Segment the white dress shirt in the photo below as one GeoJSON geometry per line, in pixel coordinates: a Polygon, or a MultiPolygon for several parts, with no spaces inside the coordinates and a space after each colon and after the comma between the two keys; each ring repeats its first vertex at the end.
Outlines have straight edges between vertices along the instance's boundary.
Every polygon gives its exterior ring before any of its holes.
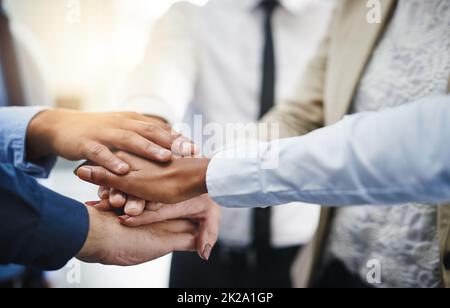
{"type": "Polygon", "coordinates": [[[396,205],[408,202],[438,204],[450,201],[450,143],[446,134],[450,131],[450,96],[437,96],[426,98],[414,103],[380,112],[364,113],[349,116],[335,125],[315,131],[305,136],[281,140],[277,147],[270,147],[271,143],[259,143],[260,157],[236,159],[226,153],[235,153],[233,149],[225,150],[221,155],[217,154],[210,163],[207,174],[207,183],[210,196],[220,205],[230,207],[246,207],[273,206],[295,201],[319,204],[326,206],[387,205],[396,205]],[[274,154],[271,149],[277,149],[276,155],[280,155],[278,168],[270,169],[261,168],[262,163],[274,154]]]}
{"type": "MultiPolygon", "coordinates": [[[[203,124],[214,122],[222,125],[229,123],[248,123],[257,121],[260,105],[264,35],[263,30],[264,13],[258,6],[261,0],[212,0],[202,7],[186,3],[175,4],[155,27],[145,59],[127,85],[120,109],[136,111],[145,114],[157,115],[174,123],[184,120],[192,125],[194,115],[203,115],[203,124]]],[[[303,73],[308,62],[313,56],[320,41],[325,34],[333,7],[332,1],[296,0],[282,0],[273,18],[277,67],[277,101],[284,101],[303,73]]],[[[272,221],[272,242],[274,247],[287,247],[309,242],[317,226],[319,212],[318,207],[289,205],[274,210],[272,221]]],[[[221,239],[230,245],[245,246],[252,242],[252,216],[250,210],[224,210],[221,239]]],[[[193,136],[194,141],[199,141],[193,136]]]]}

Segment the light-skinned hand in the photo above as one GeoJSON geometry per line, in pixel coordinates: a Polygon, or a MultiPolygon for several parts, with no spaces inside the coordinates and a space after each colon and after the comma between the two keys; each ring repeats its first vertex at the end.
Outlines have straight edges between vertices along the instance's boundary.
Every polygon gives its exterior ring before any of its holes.
{"type": "Polygon", "coordinates": [[[143,116],[136,113],[88,113],[56,109],[42,112],[31,121],[27,133],[27,156],[30,161],[36,161],[49,155],[60,156],[69,160],[78,160],[87,159],[117,174],[127,174],[130,170],[130,165],[112,152],[115,150],[125,150],[147,159],[162,162],[167,162],[171,160],[173,155],[187,155],[195,152],[195,147],[192,142],[178,134],[172,132],[171,128],[160,119],[143,116]]]}
{"type": "Polygon", "coordinates": [[[92,263],[99,263],[107,265],[129,266],[141,264],[159,258],[175,251],[196,251],[196,237],[198,233],[198,229],[196,225],[186,220],[174,220],[133,228],[127,227],[121,224],[116,215],[110,212],[101,212],[92,207],[88,207],[88,211],[90,219],[90,225],[88,237],[81,251],[77,254],[77,258],[82,261],[92,263]]]}

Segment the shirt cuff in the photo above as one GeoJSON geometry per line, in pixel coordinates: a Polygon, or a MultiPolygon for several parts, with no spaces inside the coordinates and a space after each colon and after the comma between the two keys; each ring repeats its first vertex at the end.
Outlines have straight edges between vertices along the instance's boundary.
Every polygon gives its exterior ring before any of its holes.
{"type": "MultiPolygon", "coordinates": [[[[243,208],[260,207],[264,205],[265,200],[261,198],[262,194],[261,163],[261,159],[257,156],[240,157],[234,148],[218,153],[212,158],[207,171],[207,186],[210,197],[217,203],[225,207],[236,208],[243,208]]],[[[259,144],[256,149],[266,148],[266,144],[259,144]]]]}
{"type": "Polygon", "coordinates": [[[43,159],[37,163],[32,163],[26,160],[26,139],[28,126],[34,117],[49,108],[43,107],[9,107],[7,108],[2,108],[0,115],[0,122],[3,122],[1,135],[2,143],[1,148],[4,153],[2,159],[4,163],[11,163],[18,169],[26,173],[35,177],[42,178],[48,177],[57,160],[56,156],[50,156],[43,159]]]}
{"type": "Polygon", "coordinates": [[[39,257],[35,260],[35,264],[40,264],[47,270],[56,270],[61,268],[81,250],[87,238],[89,229],[89,216],[87,210],[83,205],[76,201],[65,197],[43,187],[42,195],[44,207],[41,221],[36,231],[35,240],[36,243],[41,243],[39,257]]]}

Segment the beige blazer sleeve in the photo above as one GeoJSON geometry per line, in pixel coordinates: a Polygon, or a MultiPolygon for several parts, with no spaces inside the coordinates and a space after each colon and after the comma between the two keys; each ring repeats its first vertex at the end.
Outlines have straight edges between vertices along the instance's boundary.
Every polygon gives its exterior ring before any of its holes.
{"type": "Polygon", "coordinates": [[[320,128],[324,126],[324,98],[326,71],[329,46],[329,33],[320,45],[317,53],[308,66],[299,84],[292,93],[291,98],[286,102],[280,104],[264,117],[263,122],[268,123],[277,123],[280,127],[280,137],[284,138],[302,135],[306,134],[313,130],[320,128]]]}

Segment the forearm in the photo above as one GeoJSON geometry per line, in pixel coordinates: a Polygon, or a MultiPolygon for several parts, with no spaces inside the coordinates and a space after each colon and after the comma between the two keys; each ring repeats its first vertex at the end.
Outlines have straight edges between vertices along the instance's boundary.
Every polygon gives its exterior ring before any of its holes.
{"type": "Polygon", "coordinates": [[[225,206],[238,206],[256,207],[264,205],[276,205],[296,201],[334,206],[366,204],[396,204],[406,202],[418,202],[437,203],[450,200],[450,187],[448,179],[450,175],[450,148],[442,134],[450,129],[449,121],[450,109],[449,97],[437,98],[400,108],[383,112],[350,117],[334,126],[317,131],[309,135],[280,141],[278,152],[268,150],[268,144],[259,144],[262,155],[258,158],[230,160],[213,158],[208,171],[208,189],[215,201],[225,206]],[[266,162],[271,157],[279,157],[279,165],[275,168],[264,168],[261,162],[266,162]]]}

